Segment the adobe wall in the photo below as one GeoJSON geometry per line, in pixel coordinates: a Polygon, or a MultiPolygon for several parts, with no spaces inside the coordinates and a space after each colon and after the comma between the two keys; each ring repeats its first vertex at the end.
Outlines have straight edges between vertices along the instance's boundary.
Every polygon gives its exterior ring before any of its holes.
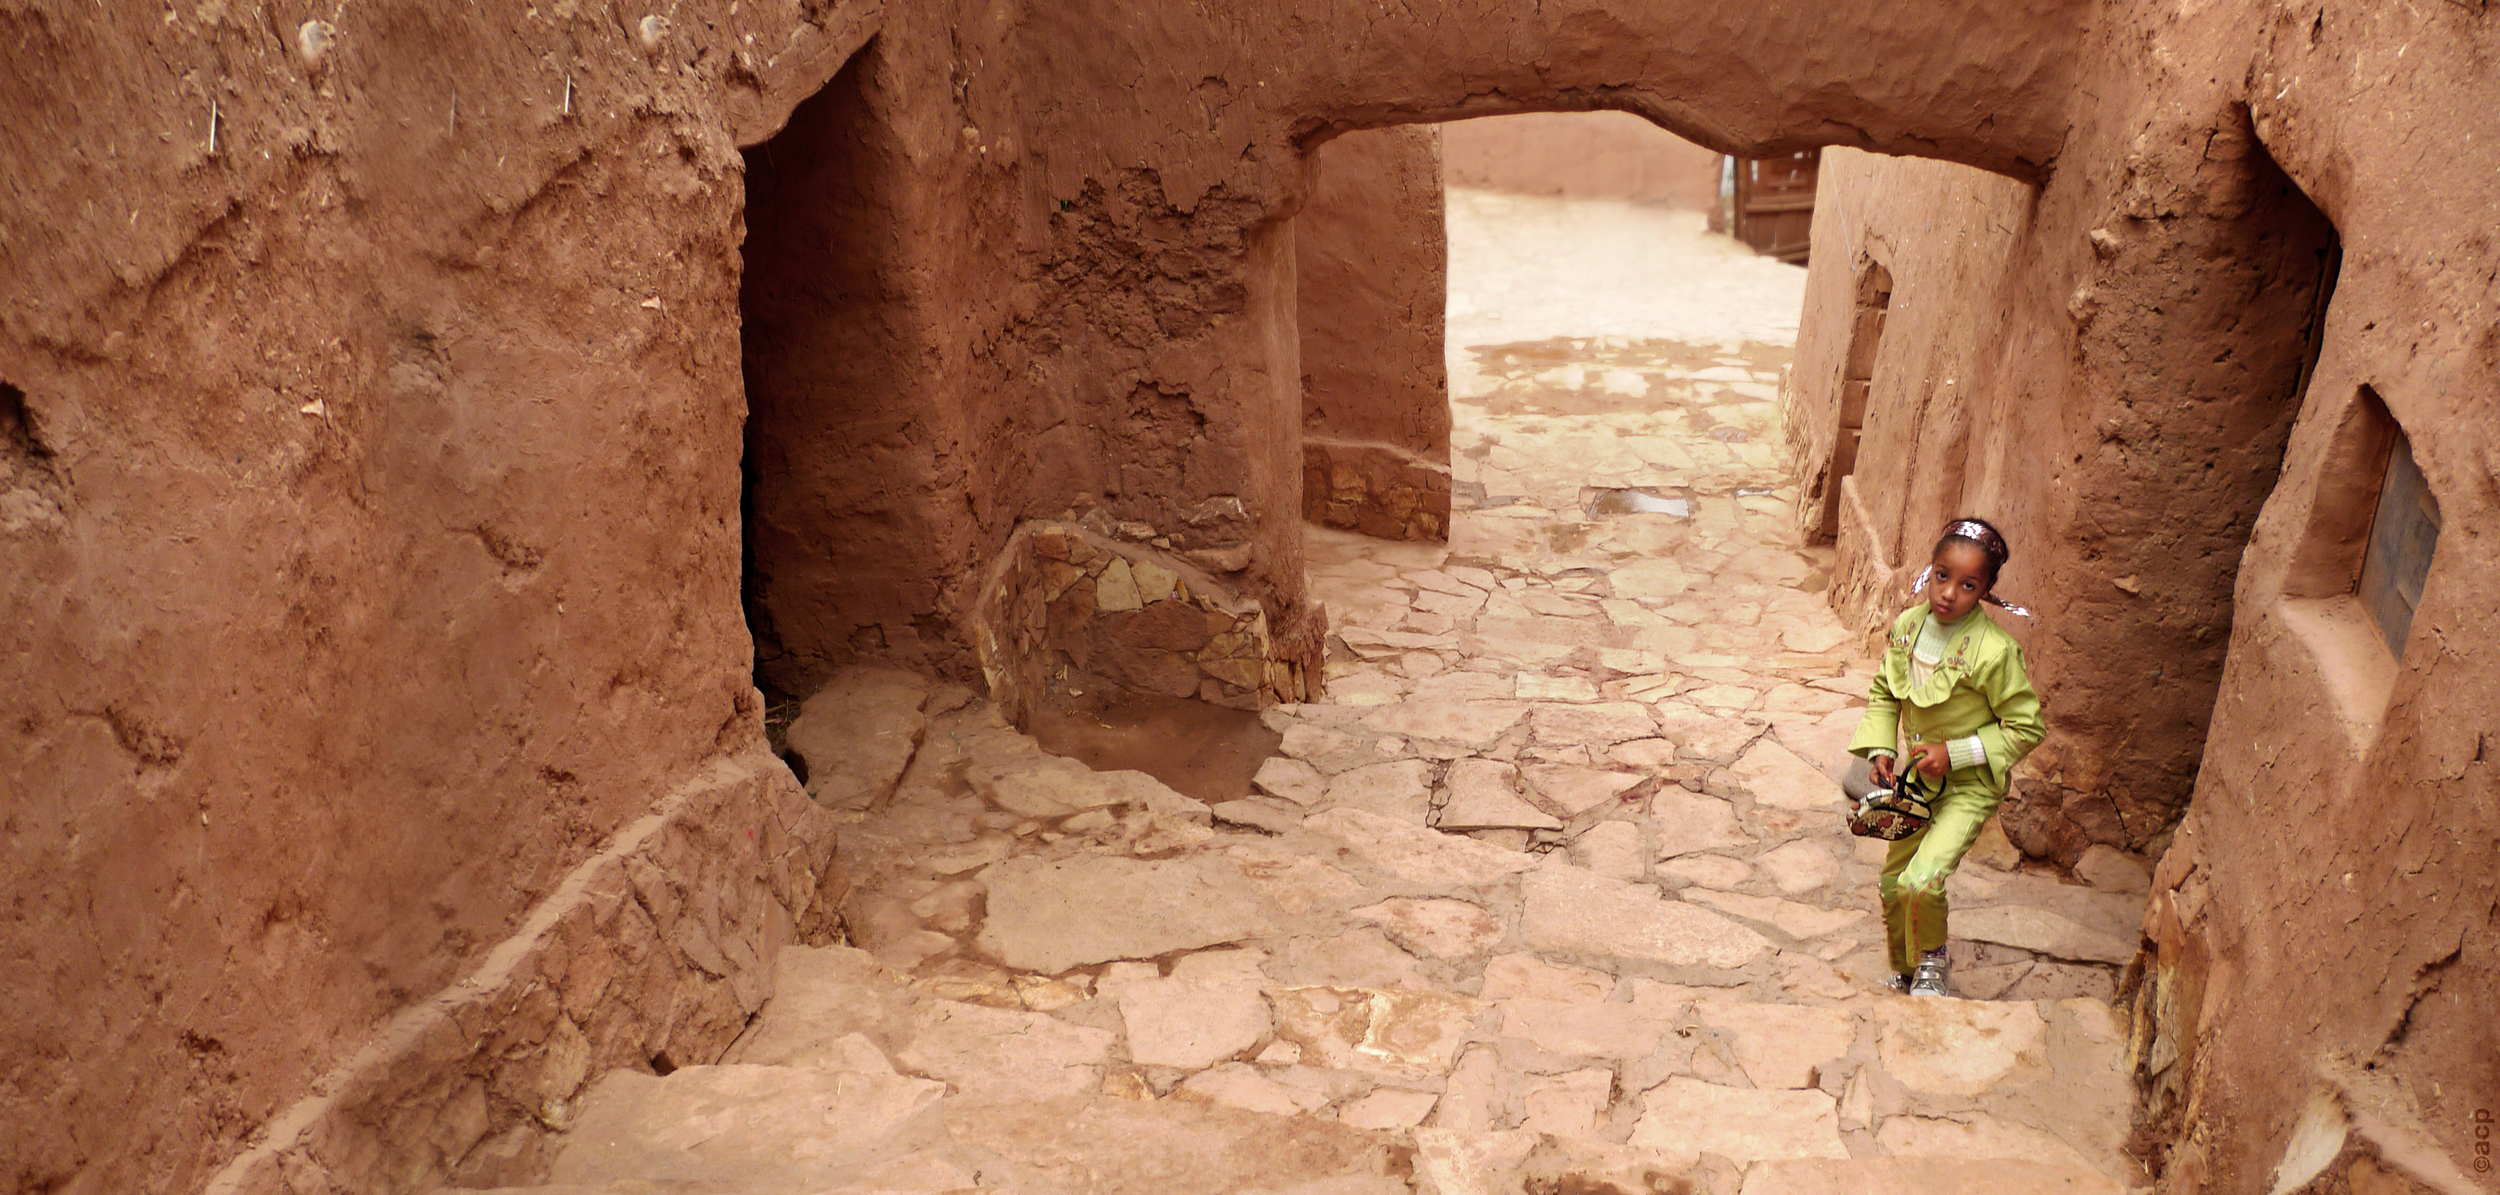
{"type": "MultiPolygon", "coordinates": [[[[1071,515],[1142,525],[1154,551],[1239,565],[1211,579],[1257,604],[1280,654],[1316,650],[1318,617],[1301,592],[1301,377],[1291,221],[1307,194],[1310,148],[1345,130],[1521,110],[1623,107],[1722,151],[1768,154],[1832,141],[1927,154],[2035,180],[2065,151],[2087,5],[2075,0],[2012,14],[1972,0],[1814,10],[1581,0],[1416,15],[1323,3],[1280,25],[1261,7],[768,6],[690,0],[662,16],[563,4],[479,15],[384,0],[324,16],[293,7],[132,12],[40,0],[0,13],[16,69],[1,78],[0,357],[8,490],[0,495],[0,593],[28,635],[0,667],[9,873],[22,910],[2,929],[8,1053],[6,1173],[23,1185],[71,1190],[191,1190],[311,1083],[514,942],[576,870],[686,783],[762,743],[748,611],[776,684],[803,688],[845,661],[876,656],[969,678],[981,577],[1025,521],[1071,515]],[[845,202],[877,225],[812,243],[807,204],[747,203],[747,186],[807,186],[808,165],[762,162],[764,144],[875,32],[878,39],[786,144],[851,155],[845,202]],[[828,379],[753,356],[780,337],[862,354],[828,379]],[[746,267],[817,256],[846,288],[774,306],[786,273],[746,267]],[[745,502],[753,505],[756,589],[741,594],[745,502]],[[847,341],[827,322],[874,321],[847,341]]],[[[741,849],[734,835],[677,865],[697,879],[741,849]]]]}
{"type": "Polygon", "coordinates": [[[1817,256],[1790,397],[1802,473],[1812,477],[1836,427],[1854,274],[1880,260],[1897,286],[1873,376],[1861,463],[1843,492],[1835,602],[1868,622],[1900,604],[1936,523],[1963,510],[2000,520],[2016,548],[2003,588],[2041,613],[2019,621],[2048,704],[2052,737],[2020,776],[2007,827],[2028,852],[2069,860],[2084,841],[2147,843],[2162,856],[2131,988],[2135,1058],[2165,1191],[2369,1189],[2482,1190],[2473,1118],[2500,1087],[2500,1037],[2483,994],[2500,988],[2499,790],[2484,743],[2494,737],[2493,482],[2500,360],[2490,329],[2500,253],[2472,226],[2500,160],[2474,116],[2500,97],[2487,63],[2500,33],[2474,11],[2239,4],[2115,16],[2088,45],[2105,105],[2083,108],[2056,175],[2037,190],[1945,166],[1827,153],[1815,240],[1847,251],[1817,256]],[[2399,665],[2348,596],[2384,458],[2370,452],[2365,384],[2410,435],[2444,522],[2412,635],[2399,665]],[[2321,336],[2309,336],[2330,241],[2342,242],[2321,336]],[[2306,1113],[2300,1144],[2318,1163],[2280,1173],[2306,1113]],[[2435,169],[2406,146],[2446,146],[2435,169]]]}
{"type": "Polygon", "coordinates": [[[1302,373],[1303,518],[1393,539],[1446,540],[1450,508],[1449,442],[1451,427],[1444,331],[1448,260],[1443,197],[1442,126],[1403,126],[1345,134],[1318,147],[1316,182],[1294,222],[1300,360],[1302,373]]]}
{"type": "Polygon", "coordinates": [[[1661,203],[1688,210],[1714,211],[1720,196],[1721,155],[1626,112],[1530,113],[1457,122],[1441,127],[1446,185],[1539,195],[1621,198],[1661,203]]]}
{"type": "Polygon", "coordinates": [[[2202,150],[2200,190],[2180,187],[2163,161],[2143,157],[2122,182],[2087,153],[2044,190],[1945,164],[1884,160],[1835,149],[1816,219],[1817,243],[1842,248],[1813,270],[1790,392],[1791,433],[1807,491],[1816,490],[1839,422],[1858,280],[1872,261],[1889,270],[1893,293],[1874,352],[1861,444],[1839,510],[1834,601],[1870,629],[1909,604],[1908,588],[1947,518],[1974,513],[1999,525],[2014,548],[2000,588],[2036,617],[1999,616],[2022,638],[2051,710],[2053,735],[2031,758],[2004,825],[2026,852],[2071,862],[2093,841],[2131,849],[2159,843],[2188,800],[2220,674],[2241,547],[2275,477],[2294,412],[2332,230],[2249,137],[2219,110],[2214,127],[2174,133],[2202,150]],[[2124,204],[2157,187],[2168,210],[2130,219],[2124,204]]]}
{"type": "MultiPolygon", "coordinates": [[[[761,740],[760,713],[737,609],[739,144],[760,140],[877,28],[874,3],[759,10],[700,0],[681,6],[651,46],[606,15],[478,14],[385,0],[302,35],[303,7],[14,5],[0,16],[12,63],[0,81],[0,400],[0,602],[16,632],[0,666],[0,862],[14,909],[0,929],[1,1056],[0,1184],[65,1192],[188,1190],[388,1020],[476,968],[578,866],[675,790],[761,740]]],[[[737,803],[748,825],[796,788],[778,768],[780,793],[737,803]]]]}
{"type": "MultiPolygon", "coordinates": [[[[1281,643],[1317,643],[1315,616],[1303,603],[1299,540],[1304,489],[1293,219],[1309,196],[1313,148],[1348,130],[1527,110],[1623,108],[1727,147],[1769,153],[1846,135],[2030,176],[2055,155],[2071,59],[2061,51],[2088,8],[2075,0],[2013,20],[1965,0],[1913,19],[1873,10],[1800,22],[1769,14],[1579,4],[1422,16],[1322,5],[1281,26],[1254,9],[1141,21],[1125,8],[1079,5],[1039,11],[926,9],[902,15],[864,62],[864,127],[899,148],[869,156],[876,202],[901,215],[866,290],[818,297],[820,326],[869,321],[897,360],[828,386],[818,414],[792,423],[798,440],[839,427],[877,446],[876,484],[759,451],[753,487],[759,589],[749,592],[767,677],[795,693],[857,658],[899,658],[969,678],[974,579],[1022,519],[1087,516],[1150,526],[1168,551],[1250,561],[1225,582],[1265,602],[1281,643]],[[1197,525],[1186,514],[1231,499],[1245,517],[1197,525]],[[1757,59],[1790,64],[1776,82],[1750,66],[1757,59]],[[1855,46],[1845,62],[1815,46],[1855,46]]],[[[759,390],[759,412],[798,407],[759,390]]]]}
{"type": "Polygon", "coordinates": [[[2287,8],[2261,26],[2247,97],[2257,136],[2341,231],[2344,252],[2316,371],[2240,573],[2230,649],[2194,799],[2148,915],[2148,1040],[2156,1061],[2174,1047],[2181,1061],[2153,1078],[2180,1130],[2172,1189],[2236,1189],[2263,1183],[2281,1159],[2303,1096],[2325,1088],[2338,1094],[2353,1133],[2326,1180],[2342,1177],[2353,1154],[2375,1152],[2437,1190],[2488,1190],[2494,1174],[2474,1117],[2500,1092],[2500,1033],[2488,994],[2500,989],[2500,785],[2491,744],[2500,741],[2500,612],[2489,597],[2499,569],[2500,345],[2490,314],[2500,297],[2500,252],[2481,229],[2500,155],[2481,116],[2500,98],[2489,64],[2500,43],[2489,17],[2463,8],[2334,10],[2287,8]],[[2444,523],[2400,665],[2344,597],[2357,559],[2356,512],[2376,490],[2379,459],[2357,450],[2356,395],[2368,385],[2409,436],[2444,523]],[[2405,148],[2425,141],[2446,147],[2436,167],[2405,148]]]}

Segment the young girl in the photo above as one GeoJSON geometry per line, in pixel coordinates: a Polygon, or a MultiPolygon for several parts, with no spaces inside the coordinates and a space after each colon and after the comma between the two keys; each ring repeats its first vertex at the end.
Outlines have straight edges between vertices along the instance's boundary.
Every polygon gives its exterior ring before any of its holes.
{"type": "Polygon", "coordinates": [[[2026,674],[2020,646],[1977,607],[1984,600],[2026,616],[2028,612],[1992,595],[1993,586],[2010,553],[2001,534],[1987,522],[1967,517],[1948,524],[1912,594],[1927,593],[1927,600],[1896,617],[1858,730],[1847,749],[1869,760],[1877,782],[1887,788],[1914,769],[1920,792],[1943,791],[1930,801],[1934,819],[1922,830],[1892,844],[1879,880],[1893,987],[1913,995],[1946,996],[1946,882],[2006,794],[2010,770],[2045,734],[2038,698],[2026,674]],[[1908,761],[1896,765],[1896,745],[1906,734],[1908,761]]]}

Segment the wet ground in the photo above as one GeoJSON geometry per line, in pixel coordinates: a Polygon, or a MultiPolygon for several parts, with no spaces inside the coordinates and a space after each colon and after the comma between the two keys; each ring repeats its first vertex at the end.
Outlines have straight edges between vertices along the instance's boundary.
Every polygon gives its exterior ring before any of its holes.
{"type": "MultiPolygon", "coordinates": [[[[1044,750],[969,692],[898,675],[851,677],[839,729],[909,750],[817,769],[847,797],[848,946],[784,951],[773,998],[721,1065],[610,1075],[583,1102],[553,1178],[593,1190],[911,1191],[1516,1195],[1528,1191],[2116,1193],[2143,1181],[2122,1151],[2131,1100],[2123,1026],[2104,999],[2142,908],[2140,870],[2105,869],[2098,889],[2013,870],[2000,842],[1954,880],[1957,979],[1967,999],[1908,999],[1883,988],[1872,847],[1844,834],[1831,764],[1864,703],[1869,645],[1837,624],[1817,593],[1829,561],[1797,543],[1777,454],[1777,384],[1802,275],[1698,234],[1693,220],[1632,206],[1452,195],[1457,510],[1446,546],[1309,531],[1310,580],[1332,614],[1327,700],[1263,714],[1279,745],[1243,798],[1203,803],[1140,771],[1098,771],[1044,750]]],[[[1075,728],[1109,751],[1118,727],[1075,728]]]]}
{"type": "Polygon", "coordinates": [[[1102,771],[1130,769],[1144,772],[1184,795],[1209,804],[1248,796],[1261,763],[1277,753],[1282,735],[1266,726],[1255,711],[1232,710],[1193,700],[1134,695],[1115,704],[1087,706],[1065,701],[1043,704],[1026,729],[1049,753],[1070,758],[1102,771]]]}

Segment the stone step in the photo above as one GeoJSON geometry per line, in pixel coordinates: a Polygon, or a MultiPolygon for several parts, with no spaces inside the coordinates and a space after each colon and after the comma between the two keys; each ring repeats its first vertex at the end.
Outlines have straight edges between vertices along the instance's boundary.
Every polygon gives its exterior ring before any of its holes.
{"type": "Polygon", "coordinates": [[[1759,1162],[1746,1169],[1738,1195],[2121,1195],[2127,1189],[2115,1180],[2088,1168],[2023,1160],[1885,1157],[1843,1159],[1790,1159],[1759,1162]]]}
{"type": "Polygon", "coordinates": [[[665,1077],[631,1071],[614,1071],[592,1088],[548,1175],[552,1183],[594,1187],[636,1180],[661,1183],[730,1182],[755,1191],[833,1189],[944,1140],[938,1104],[947,1095],[944,1083],[884,1071],[744,1065],[684,1067],[665,1077]]]}
{"type": "Polygon", "coordinates": [[[927,1098],[921,1080],[786,1067],[686,1067],[665,1078],[638,1074],[601,1083],[556,1160],[547,1185],[504,1189],[508,1195],[933,1195],[943,1192],[1009,1191],[1033,1195],[1408,1195],[1391,1136],[1307,1118],[1261,1114],[1185,1098],[1134,1100],[1105,1095],[1040,1099],[927,1098]]]}

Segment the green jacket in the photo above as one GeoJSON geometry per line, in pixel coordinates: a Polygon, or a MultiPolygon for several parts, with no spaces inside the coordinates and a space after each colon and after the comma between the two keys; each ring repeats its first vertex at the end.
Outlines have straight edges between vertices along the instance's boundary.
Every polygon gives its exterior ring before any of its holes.
{"type": "Polygon", "coordinates": [[[2007,789],[2012,767],[2046,735],[2039,698],[2027,676],[2020,645],[1988,616],[1966,618],[1925,685],[1912,688],[1911,649],[1931,612],[1923,602],[1898,616],[1890,628],[1887,647],[1869,691],[1869,705],[1847,750],[1856,755],[1895,750],[1903,733],[1914,743],[1935,743],[1977,734],[1986,753],[1985,766],[1959,770],[2001,794],[2007,789]]]}

